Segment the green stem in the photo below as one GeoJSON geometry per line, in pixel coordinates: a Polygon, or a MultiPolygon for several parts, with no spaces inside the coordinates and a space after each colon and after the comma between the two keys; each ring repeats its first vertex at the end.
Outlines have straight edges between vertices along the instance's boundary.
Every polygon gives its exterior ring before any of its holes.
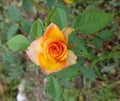
{"type": "Polygon", "coordinates": [[[96,66],[97,63],[101,61],[104,61],[106,59],[110,59],[116,56],[120,56],[120,52],[115,53],[113,52],[112,52],[108,55],[102,56],[97,59],[98,60],[93,61],[93,64],[92,62],[91,66],[96,72],[100,77],[101,73],[100,75],[98,68],[96,66]]]}
{"type": "Polygon", "coordinates": [[[97,63],[106,59],[110,59],[116,56],[120,56],[120,52],[114,53],[116,52],[112,52],[107,55],[99,57],[97,60],[93,61],[92,65],[90,66],[95,66],[97,63]]]}
{"type": "Polygon", "coordinates": [[[56,9],[55,7],[50,13],[45,24],[45,27],[48,26],[49,23],[56,9]]]}
{"type": "Polygon", "coordinates": [[[33,5],[34,5],[40,9],[46,11],[47,9],[41,6],[39,6],[41,5],[33,0],[30,0],[33,5]]]}

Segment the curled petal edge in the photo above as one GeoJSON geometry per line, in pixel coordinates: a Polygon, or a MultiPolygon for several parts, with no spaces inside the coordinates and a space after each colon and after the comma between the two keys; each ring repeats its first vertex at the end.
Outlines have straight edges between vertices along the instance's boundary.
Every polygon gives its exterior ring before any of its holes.
{"type": "Polygon", "coordinates": [[[62,30],[62,34],[63,33],[66,40],[66,44],[68,41],[68,37],[73,31],[74,33],[74,29],[70,27],[66,27],[62,30]]]}
{"type": "Polygon", "coordinates": [[[77,57],[74,53],[73,51],[69,50],[68,51],[67,61],[65,67],[65,68],[69,66],[73,65],[77,63],[77,57]]]}

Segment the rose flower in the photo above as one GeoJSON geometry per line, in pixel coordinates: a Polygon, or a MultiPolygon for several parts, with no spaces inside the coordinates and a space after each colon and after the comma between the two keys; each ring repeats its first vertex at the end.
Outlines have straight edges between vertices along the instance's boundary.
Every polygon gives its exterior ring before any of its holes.
{"type": "Polygon", "coordinates": [[[73,29],[68,27],[64,28],[61,32],[60,29],[53,23],[51,23],[46,29],[43,35],[39,38],[33,41],[28,48],[26,52],[31,61],[33,61],[35,64],[40,66],[43,71],[47,74],[54,73],[52,72],[57,72],[67,67],[76,63],[77,58],[75,54],[70,50],[69,50],[67,46],[68,42],[68,36],[73,30],[73,29]]]}

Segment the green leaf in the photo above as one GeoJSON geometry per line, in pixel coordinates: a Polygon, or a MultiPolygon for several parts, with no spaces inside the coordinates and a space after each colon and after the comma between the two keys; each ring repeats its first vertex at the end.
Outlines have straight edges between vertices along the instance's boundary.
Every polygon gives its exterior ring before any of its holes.
{"type": "Polygon", "coordinates": [[[8,45],[10,49],[14,50],[12,51],[17,51],[24,50],[28,47],[29,43],[29,40],[25,37],[22,35],[17,35],[15,36],[7,42],[8,45]]]}
{"type": "Polygon", "coordinates": [[[107,30],[105,30],[99,33],[101,34],[99,35],[101,39],[105,41],[109,41],[111,38],[113,34],[113,31],[107,30]]]}
{"type": "Polygon", "coordinates": [[[0,36],[2,34],[5,29],[5,25],[6,25],[4,22],[0,21],[0,31],[1,29],[0,36]]]}
{"type": "Polygon", "coordinates": [[[23,0],[22,3],[23,9],[27,12],[31,12],[32,10],[32,2],[31,4],[30,0],[23,0]]]}
{"type": "Polygon", "coordinates": [[[4,20],[3,19],[3,16],[1,14],[0,16],[0,21],[4,20]]]}
{"type": "Polygon", "coordinates": [[[31,32],[30,31],[30,30],[32,23],[31,22],[27,20],[23,20],[21,24],[22,30],[23,30],[27,33],[31,32]]]}
{"type": "Polygon", "coordinates": [[[55,8],[54,13],[52,11],[53,14],[52,15],[51,22],[54,22],[56,24],[62,29],[67,25],[67,15],[65,10],[61,8],[55,8]]]}
{"type": "Polygon", "coordinates": [[[78,101],[77,98],[78,95],[77,94],[79,93],[77,89],[64,89],[63,96],[64,101],[78,101]]]}
{"type": "Polygon", "coordinates": [[[34,39],[38,38],[39,37],[43,34],[44,28],[42,21],[39,19],[37,19],[32,25],[30,30],[31,38],[34,39]]]}
{"type": "Polygon", "coordinates": [[[51,75],[50,74],[47,78],[48,81],[46,85],[45,84],[45,89],[50,96],[50,97],[56,101],[61,101],[61,95],[62,97],[63,90],[59,82],[54,76],[51,75]]]}
{"type": "Polygon", "coordinates": [[[48,6],[51,8],[55,5],[56,1],[57,0],[50,0],[52,1],[46,0],[48,6]]]}
{"type": "Polygon", "coordinates": [[[92,40],[92,44],[97,48],[100,48],[102,45],[102,40],[100,40],[100,39],[96,37],[97,38],[93,38],[92,40]]]}
{"type": "Polygon", "coordinates": [[[113,14],[109,14],[99,10],[87,10],[85,11],[75,18],[72,23],[72,27],[76,28],[74,29],[79,29],[81,33],[88,34],[92,34],[97,32],[102,29],[110,23],[108,22],[110,22],[114,15],[113,14]]]}
{"type": "Polygon", "coordinates": [[[57,8],[60,8],[65,10],[66,12],[67,8],[66,5],[63,4],[65,3],[58,1],[57,2],[55,5],[57,8]]]}
{"type": "Polygon", "coordinates": [[[96,79],[96,75],[93,69],[92,68],[80,66],[80,70],[83,75],[87,78],[92,79],[96,79]]]}
{"type": "Polygon", "coordinates": [[[69,37],[69,44],[72,44],[74,46],[70,47],[73,51],[74,51],[76,55],[80,55],[81,52],[83,54],[84,52],[84,55],[88,56],[89,54],[85,45],[85,42],[76,35],[74,34],[76,33],[72,33],[69,37]]]}
{"type": "Polygon", "coordinates": [[[21,13],[18,8],[17,9],[14,5],[10,5],[9,7],[9,11],[11,18],[15,21],[20,21],[24,18],[23,17],[21,13]]]}
{"type": "Polygon", "coordinates": [[[69,67],[62,70],[62,71],[55,73],[55,75],[59,76],[61,78],[69,78],[76,77],[79,73],[76,67],[74,66],[76,65],[73,65],[69,67]]]}
{"type": "Polygon", "coordinates": [[[61,79],[61,83],[64,88],[70,88],[70,84],[69,80],[73,78],[59,78],[61,79]]]}
{"type": "Polygon", "coordinates": [[[7,34],[7,38],[9,41],[10,37],[11,39],[13,35],[16,34],[17,30],[18,32],[18,25],[17,27],[14,23],[14,25],[11,25],[8,30],[7,34]]]}
{"type": "Polygon", "coordinates": [[[92,79],[96,79],[96,75],[93,69],[88,67],[84,67],[83,65],[84,61],[84,59],[82,59],[79,57],[78,56],[77,63],[74,65],[78,70],[79,71],[87,78],[92,79]]]}
{"type": "MultiPolygon", "coordinates": [[[[14,56],[13,55],[11,51],[7,51],[9,52],[5,52],[2,57],[3,57],[3,61],[4,60],[10,64],[12,64],[16,63],[16,57],[14,56]]],[[[8,68],[7,66],[6,68],[8,68]]]]}

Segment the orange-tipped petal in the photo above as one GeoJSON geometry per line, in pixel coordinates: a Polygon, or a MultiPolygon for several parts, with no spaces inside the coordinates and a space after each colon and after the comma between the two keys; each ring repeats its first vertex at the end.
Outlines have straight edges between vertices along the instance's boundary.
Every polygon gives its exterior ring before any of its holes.
{"type": "Polygon", "coordinates": [[[58,41],[54,42],[52,40],[48,40],[44,42],[44,57],[48,60],[50,60],[54,62],[59,61],[64,61],[66,59],[67,55],[67,48],[66,44],[65,44],[61,42],[56,42],[58,41]],[[58,51],[55,51],[52,49],[53,47],[58,51]],[[52,48],[50,48],[51,46],[52,48]]]}
{"type": "Polygon", "coordinates": [[[65,38],[63,34],[57,26],[53,23],[52,23],[46,28],[46,32],[45,30],[43,37],[43,42],[48,39],[51,39],[56,41],[57,40],[58,41],[65,42],[65,38]]]}
{"type": "Polygon", "coordinates": [[[68,41],[68,37],[74,30],[74,29],[69,27],[65,27],[62,31],[63,35],[64,34],[66,41],[67,43],[68,41]]]}
{"type": "Polygon", "coordinates": [[[28,47],[26,52],[31,61],[35,63],[37,65],[39,65],[38,55],[42,52],[43,52],[43,50],[41,46],[40,45],[42,37],[32,42],[29,47],[28,47]]]}

